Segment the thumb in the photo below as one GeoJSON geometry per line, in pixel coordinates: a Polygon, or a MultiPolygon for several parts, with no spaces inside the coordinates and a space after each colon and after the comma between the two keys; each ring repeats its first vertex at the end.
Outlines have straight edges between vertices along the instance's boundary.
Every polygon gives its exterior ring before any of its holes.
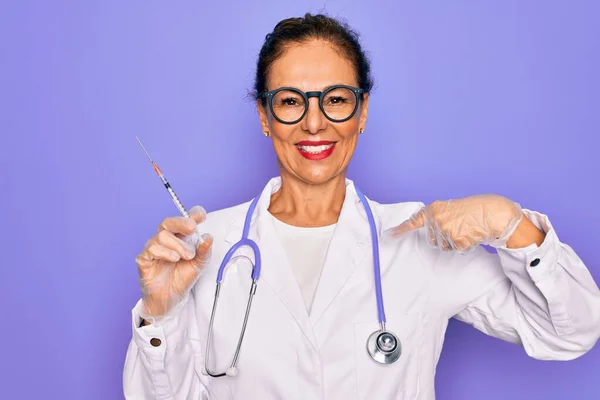
{"type": "Polygon", "coordinates": [[[424,227],[425,219],[426,207],[423,207],[415,213],[408,219],[396,227],[392,228],[387,231],[387,235],[393,237],[398,237],[403,235],[414,230],[424,227]]]}
{"type": "Polygon", "coordinates": [[[199,247],[202,243],[204,239],[199,229],[199,224],[205,221],[207,216],[206,212],[203,207],[197,205],[188,210],[188,214],[190,218],[196,223],[196,228],[188,235],[182,238],[185,242],[192,246],[197,252],[199,247]]]}
{"type": "Polygon", "coordinates": [[[213,241],[213,237],[209,234],[202,234],[203,243],[199,244],[196,250],[196,253],[193,262],[199,267],[203,267],[210,259],[213,241]]]}
{"type": "Polygon", "coordinates": [[[206,219],[206,213],[205,209],[201,206],[197,205],[188,210],[188,214],[192,220],[193,219],[196,223],[196,224],[200,224],[202,222],[206,219]]]}

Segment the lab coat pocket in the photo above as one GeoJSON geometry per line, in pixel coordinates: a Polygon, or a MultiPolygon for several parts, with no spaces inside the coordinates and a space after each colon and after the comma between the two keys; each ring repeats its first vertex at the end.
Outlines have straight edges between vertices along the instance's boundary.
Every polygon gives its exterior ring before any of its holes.
{"type": "Polygon", "coordinates": [[[381,364],[373,360],[367,350],[367,341],[370,335],[379,328],[377,321],[359,322],[354,324],[356,370],[357,376],[357,393],[359,399],[417,399],[419,388],[420,349],[421,341],[421,314],[417,313],[406,314],[394,315],[392,319],[387,319],[386,327],[388,331],[394,333],[400,341],[401,351],[400,357],[393,364],[381,364]]]}

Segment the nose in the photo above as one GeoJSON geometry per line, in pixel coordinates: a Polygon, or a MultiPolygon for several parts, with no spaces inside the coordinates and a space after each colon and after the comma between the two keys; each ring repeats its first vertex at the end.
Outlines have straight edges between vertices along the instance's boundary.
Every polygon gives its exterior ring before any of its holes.
{"type": "Polygon", "coordinates": [[[327,120],[321,111],[319,107],[319,99],[314,97],[309,99],[308,109],[305,116],[302,120],[301,128],[311,134],[317,134],[321,130],[325,129],[327,124],[327,120]]]}

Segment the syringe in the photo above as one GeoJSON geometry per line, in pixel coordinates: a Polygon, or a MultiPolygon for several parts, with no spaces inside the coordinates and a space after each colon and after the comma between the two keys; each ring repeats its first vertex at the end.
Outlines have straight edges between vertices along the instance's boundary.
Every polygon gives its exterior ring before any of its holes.
{"type": "MultiPolygon", "coordinates": [[[[147,151],[138,137],[136,135],[136,139],[140,145],[150,161],[156,173],[160,179],[167,190],[175,205],[181,214],[187,218],[191,218],[185,208],[168,181],[161,170],[158,166],[153,160],[147,151]]],[[[186,238],[187,242],[196,246],[204,242],[201,236],[196,232],[186,238]]]]}

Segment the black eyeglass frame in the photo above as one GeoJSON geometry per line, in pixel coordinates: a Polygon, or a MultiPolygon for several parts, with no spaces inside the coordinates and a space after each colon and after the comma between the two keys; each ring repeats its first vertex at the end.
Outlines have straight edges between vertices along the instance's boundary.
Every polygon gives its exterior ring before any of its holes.
{"type": "Polygon", "coordinates": [[[356,114],[360,102],[361,102],[364,89],[346,85],[334,85],[323,91],[314,91],[304,92],[299,89],[291,87],[281,87],[261,94],[259,98],[266,99],[270,110],[275,119],[284,124],[291,125],[298,123],[304,118],[308,110],[310,98],[315,97],[319,98],[319,107],[325,117],[332,122],[339,123],[344,122],[352,118],[356,114]],[[338,120],[331,118],[325,111],[323,105],[323,100],[326,94],[336,89],[341,89],[339,88],[349,89],[354,93],[356,101],[354,110],[352,112],[348,117],[338,120]],[[300,95],[304,98],[305,102],[304,110],[301,116],[297,119],[293,121],[285,121],[279,118],[273,110],[272,102],[275,95],[279,92],[285,90],[292,91],[300,95]]]}

